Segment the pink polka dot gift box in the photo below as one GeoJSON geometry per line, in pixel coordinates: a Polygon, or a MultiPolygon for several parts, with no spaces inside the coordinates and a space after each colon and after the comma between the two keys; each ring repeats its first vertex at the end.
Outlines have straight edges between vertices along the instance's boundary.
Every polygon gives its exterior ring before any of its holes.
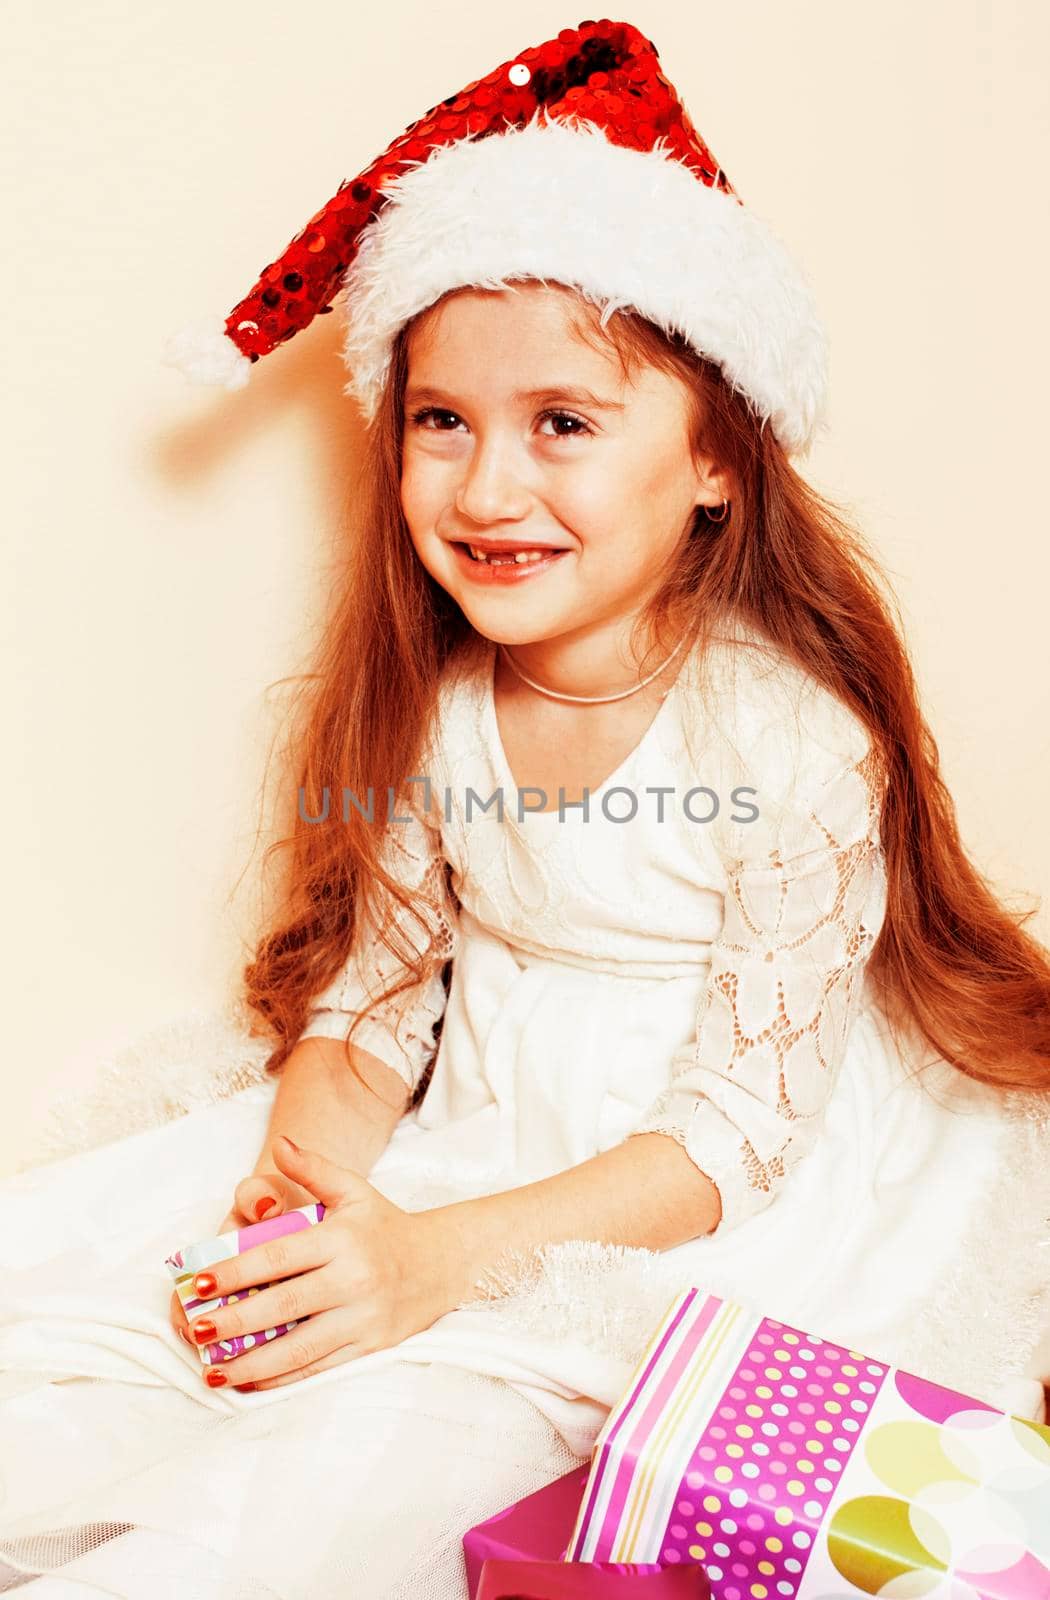
{"type": "Polygon", "coordinates": [[[701,1563],[714,1600],[841,1600],[877,1596],[890,1600],[1050,1600],[1050,1427],[1020,1418],[694,1288],[677,1296],[597,1437],[565,1560],[578,1562],[701,1563]]]}
{"type": "MultiPolygon", "coordinates": [[[[188,1319],[209,1314],[228,1304],[255,1296],[272,1285],[264,1282],[240,1292],[204,1299],[198,1296],[194,1282],[195,1276],[217,1263],[234,1257],[261,1244],[316,1224],[323,1220],[326,1208],[319,1202],[290,1210],[277,1216],[191,1244],[167,1256],[165,1265],[174,1279],[176,1292],[188,1319]]],[[[279,1326],[198,1346],[201,1363],[209,1366],[230,1360],[256,1345],[282,1336],[297,1325],[297,1319],[279,1326]]]]}

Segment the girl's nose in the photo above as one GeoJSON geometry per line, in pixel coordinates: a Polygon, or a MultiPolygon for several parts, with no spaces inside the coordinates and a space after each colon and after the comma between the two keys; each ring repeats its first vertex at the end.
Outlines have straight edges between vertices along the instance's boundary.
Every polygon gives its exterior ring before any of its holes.
{"type": "Polygon", "coordinates": [[[458,488],[455,500],[456,509],[465,519],[485,527],[506,520],[513,520],[526,516],[529,506],[529,498],[506,453],[493,448],[478,449],[458,488]]]}

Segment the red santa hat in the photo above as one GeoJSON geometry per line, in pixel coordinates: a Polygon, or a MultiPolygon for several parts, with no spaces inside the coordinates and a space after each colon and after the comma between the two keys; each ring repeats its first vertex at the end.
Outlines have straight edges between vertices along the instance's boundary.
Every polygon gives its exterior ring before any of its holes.
{"type": "Polygon", "coordinates": [[[629,23],[589,20],[521,53],[428,110],[311,218],[228,317],[188,329],[168,341],[163,358],[195,381],[237,390],[247,382],[250,366],[341,301],[345,316],[343,355],[351,377],[345,388],[372,421],[388,370],[393,340],[406,322],[455,287],[501,288],[528,278],[571,286],[606,312],[631,308],[715,362],[790,454],[807,452],[823,419],[827,385],[827,340],[807,282],[771,228],[744,206],[661,69],[655,45],[629,23]]]}

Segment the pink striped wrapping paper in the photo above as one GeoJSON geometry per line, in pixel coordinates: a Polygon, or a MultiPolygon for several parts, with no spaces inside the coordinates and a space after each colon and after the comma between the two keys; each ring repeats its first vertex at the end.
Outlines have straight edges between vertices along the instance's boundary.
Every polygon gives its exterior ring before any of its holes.
{"type": "MultiPolygon", "coordinates": [[[[175,1288],[188,1319],[208,1314],[228,1304],[252,1297],[271,1285],[267,1283],[225,1296],[202,1300],[196,1294],[193,1277],[216,1263],[233,1257],[258,1245],[318,1223],[324,1218],[325,1206],[319,1202],[290,1210],[275,1217],[189,1245],[166,1258],[165,1265],[175,1281],[175,1288]]],[[[283,1336],[305,1318],[267,1329],[197,1347],[202,1364],[211,1365],[230,1360],[256,1345],[283,1336]]]]}
{"type": "Polygon", "coordinates": [[[1050,1427],[1008,1416],[988,1405],[694,1288],[677,1296],[595,1442],[588,1480],[565,1560],[704,1564],[714,1600],[846,1600],[877,1595],[903,1600],[1050,1600],[1050,1427]]]}

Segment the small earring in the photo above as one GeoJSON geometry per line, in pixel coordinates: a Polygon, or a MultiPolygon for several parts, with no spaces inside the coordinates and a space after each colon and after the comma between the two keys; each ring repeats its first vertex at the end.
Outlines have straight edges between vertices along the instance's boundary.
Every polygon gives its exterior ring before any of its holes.
{"type": "Polygon", "coordinates": [[[708,505],[704,507],[705,514],[710,522],[720,524],[726,520],[729,512],[729,503],[727,499],[722,502],[721,512],[716,516],[708,505]]]}

